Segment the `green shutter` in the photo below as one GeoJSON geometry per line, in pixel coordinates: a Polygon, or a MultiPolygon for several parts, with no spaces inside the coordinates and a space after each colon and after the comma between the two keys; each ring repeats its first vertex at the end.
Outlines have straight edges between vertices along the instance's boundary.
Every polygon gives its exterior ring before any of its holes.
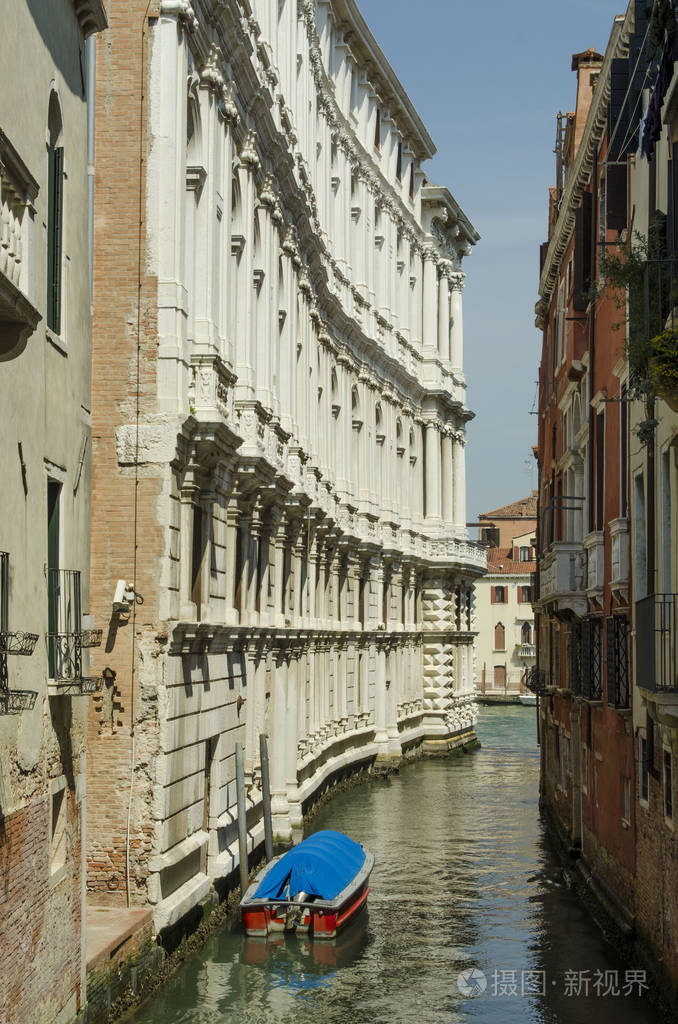
{"type": "Polygon", "coordinates": [[[61,286],[62,240],[63,192],[63,149],[50,147],[48,165],[48,226],[47,249],[47,326],[57,334],[61,334],[61,286]]]}
{"type": "Polygon", "coordinates": [[[47,488],[47,542],[48,630],[48,649],[49,671],[50,678],[54,677],[56,659],[55,656],[54,641],[50,635],[58,632],[58,580],[59,552],[60,514],[60,495],[61,485],[55,481],[48,479],[47,488]]]}

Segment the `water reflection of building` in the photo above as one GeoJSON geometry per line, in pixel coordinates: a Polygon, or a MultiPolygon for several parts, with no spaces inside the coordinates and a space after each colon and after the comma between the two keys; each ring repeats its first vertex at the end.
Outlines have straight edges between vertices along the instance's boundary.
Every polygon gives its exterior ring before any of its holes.
{"type": "Polygon", "coordinates": [[[234,746],[244,742],[253,841],[261,841],[259,732],[270,736],[274,829],[286,838],[320,785],[352,764],[399,757],[405,747],[423,743],[442,751],[474,735],[472,581],[484,572],[484,551],[468,539],[465,524],[465,426],[470,416],[463,373],[462,260],[479,237],[449,191],[427,182],[422,165],[435,151],[429,135],[351,0],[333,3],[255,2],[247,19],[238,3],[133,2],[113,5],[99,91],[94,401],[95,443],[93,569],[98,615],[110,625],[105,657],[109,683],[90,720],[89,888],[99,903],[153,905],[156,928],[173,925],[236,867],[234,746]],[[144,601],[110,608],[118,579],[124,579],[144,601]],[[128,129],[142,110],[142,137],[128,129]]]}

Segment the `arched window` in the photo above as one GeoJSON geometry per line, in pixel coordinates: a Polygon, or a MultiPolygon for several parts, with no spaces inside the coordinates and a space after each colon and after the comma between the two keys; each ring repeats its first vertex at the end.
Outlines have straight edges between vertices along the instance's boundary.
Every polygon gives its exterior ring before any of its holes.
{"type": "Polygon", "coordinates": [[[61,312],[63,243],[62,239],[64,178],[63,124],[60,104],[56,91],[51,91],[48,112],[48,203],[47,228],[47,327],[57,335],[61,335],[61,312]]]}
{"type": "Polygon", "coordinates": [[[532,645],[532,626],[530,622],[524,622],[521,629],[521,638],[522,644],[527,645],[532,645]]]}
{"type": "Polygon", "coordinates": [[[501,623],[496,623],[494,631],[494,649],[500,651],[505,650],[505,626],[501,623]]]}

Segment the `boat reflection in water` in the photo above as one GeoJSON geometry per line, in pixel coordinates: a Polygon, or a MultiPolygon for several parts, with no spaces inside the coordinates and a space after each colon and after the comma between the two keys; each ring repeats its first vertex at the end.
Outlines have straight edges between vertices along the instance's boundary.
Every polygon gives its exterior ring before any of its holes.
{"type": "Polygon", "coordinates": [[[335,970],[351,966],[360,958],[368,943],[368,913],[365,909],[356,921],[347,926],[335,939],[316,941],[307,936],[287,936],[283,933],[274,933],[266,937],[243,936],[240,959],[242,964],[266,969],[279,975],[280,984],[298,987],[310,988],[315,987],[307,972],[311,965],[320,969],[316,979],[316,986],[325,986],[335,970]]]}

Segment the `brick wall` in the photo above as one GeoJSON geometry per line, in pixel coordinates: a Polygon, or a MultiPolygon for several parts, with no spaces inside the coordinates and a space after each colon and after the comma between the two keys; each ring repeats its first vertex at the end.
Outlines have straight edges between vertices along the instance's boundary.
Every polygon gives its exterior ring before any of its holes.
{"type": "MultiPolygon", "coordinates": [[[[93,362],[92,385],[93,433],[93,515],[91,533],[91,609],[104,629],[104,646],[96,652],[95,671],[110,667],[117,675],[91,707],[88,728],[88,890],[94,903],[122,905],[125,900],[125,845],[131,757],[130,725],[133,714],[138,721],[136,736],[136,768],[130,848],[132,864],[131,893],[134,904],[145,905],[146,864],[151,846],[152,823],[148,808],[151,799],[153,762],[157,743],[144,727],[155,720],[156,687],[143,685],[144,673],[152,678],[157,654],[155,620],[163,537],[155,513],[166,467],[144,468],[137,483],[132,467],[117,464],[116,428],[136,424],[137,341],[139,345],[139,395],[141,416],[155,409],[157,281],[143,272],[138,292],[139,239],[141,48],[145,0],[117,0],[109,9],[109,30],[97,40],[97,144],[96,155],[93,362]],[[138,606],[135,690],[132,694],[132,621],[112,616],[112,601],[117,579],[133,580],[135,491],[137,499],[137,592],[143,595],[144,606],[138,606]]],[[[144,68],[148,63],[149,39],[146,25],[144,68]]],[[[141,144],[145,157],[147,141],[144,135],[141,144]]]]}
{"type": "Polygon", "coordinates": [[[79,814],[73,790],[66,789],[69,844],[66,869],[58,882],[53,885],[50,875],[50,807],[48,799],[35,799],[0,821],[0,959],[2,963],[3,983],[0,987],[0,1020],[5,1024],[39,1024],[52,1021],[72,999],[74,1012],[79,1008],[81,972],[81,897],[79,873],[72,868],[80,863],[81,849],[79,814]]]}

